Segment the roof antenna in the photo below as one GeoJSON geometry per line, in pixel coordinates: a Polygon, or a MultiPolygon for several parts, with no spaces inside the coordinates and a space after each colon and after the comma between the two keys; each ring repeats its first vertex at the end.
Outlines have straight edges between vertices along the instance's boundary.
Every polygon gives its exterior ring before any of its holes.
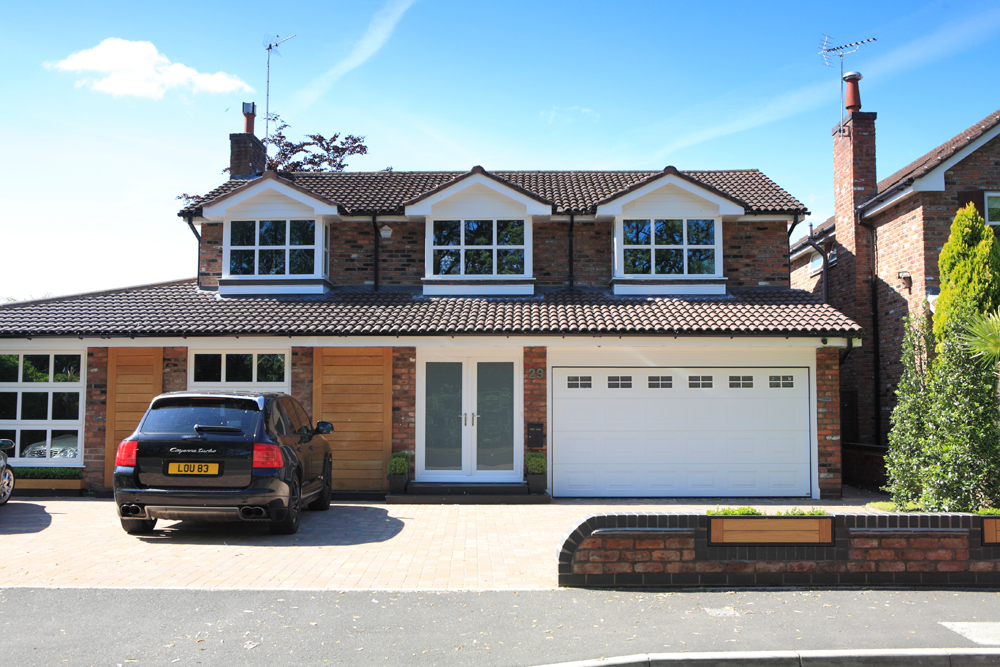
{"type": "Polygon", "coordinates": [[[269,82],[270,60],[272,52],[277,56],[281,55],[277,48],[282,43],[291,39],[297,35],[294,35],[281,39],[276,35],[265,34],[263,44],[267,53],[267,68],[266,91],[265,120],[265,144],[269,136],[269,82]]]}
{"type": "Polygon", "coordinates": [[[823,34],[823,39],[820,46],[819,54],[823,59],[826,66],[831,66],[830,59],[831,54],[839,56],[840,62],[841,98],[840,99],[841,121],[843,121],[844,115],[844,55],[854,53],[859,50],[860,46],[868,43],[877,41],[876,38],[869,38],[861,41],[840,46],[833,47],[829,46],[832,38],[829,35],[823,34]]]}

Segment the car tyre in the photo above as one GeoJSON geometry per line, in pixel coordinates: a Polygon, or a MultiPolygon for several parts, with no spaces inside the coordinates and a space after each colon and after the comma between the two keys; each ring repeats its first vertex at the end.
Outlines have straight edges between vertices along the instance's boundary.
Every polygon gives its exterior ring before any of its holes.
{"type": "Polygon", "coordinates": [[[120,518],[121,524],[124,531],[131,535],[138,535],[151,533],[156,524],[157,519],[142,519],[120,518]]]}
{"type": "Polygon", "coordinates": [[[0,506],[6,504],[13,492],[15,485],[15,477],[13,471],[10,467],[5,466],[0,471],[0,506]]]}
{"type": "Polygon", "coordinates": [[[323,478],[323,487],[318,497],[309,504],[308,508],[313,511],[327,511],[330,507],[332,492],[332,463],[327,463],[325,472],[323,478]]]}
{"type": "Polygon", "coordinates": [[[296,533],[299,527],[301,516],[301,483],[297,475],[293,477],[290,487],[288,502],[288,509],[285,516],[282,520],[270,523],[270,529],[273,534],[291,535],[296,533]]]}

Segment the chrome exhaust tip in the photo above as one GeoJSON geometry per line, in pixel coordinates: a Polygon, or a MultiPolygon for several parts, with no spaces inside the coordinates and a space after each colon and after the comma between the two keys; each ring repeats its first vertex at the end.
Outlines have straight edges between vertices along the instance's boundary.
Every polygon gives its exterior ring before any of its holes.
{"type": "Polygon", "coordinates": [[[245,507],[241,507],[239,511],[242,518],[247,519],[252,518],[254,512],[254,508],[247,506],[243,506],[245,507]]]}

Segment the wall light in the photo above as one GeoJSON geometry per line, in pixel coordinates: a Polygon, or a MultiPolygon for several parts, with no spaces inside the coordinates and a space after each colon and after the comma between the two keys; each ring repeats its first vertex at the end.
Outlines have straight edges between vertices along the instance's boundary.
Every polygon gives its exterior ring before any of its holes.
{"type": "Polygon", "coordinates": [[[383,239],[387,239],[391,237],[392,233],[392,229],[387,225],[383,225],[380,229],[380,234],[383,239]]]}

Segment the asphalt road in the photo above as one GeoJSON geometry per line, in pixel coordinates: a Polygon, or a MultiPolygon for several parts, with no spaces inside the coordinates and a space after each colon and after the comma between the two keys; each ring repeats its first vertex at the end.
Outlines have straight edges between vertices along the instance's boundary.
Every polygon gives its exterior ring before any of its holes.
{"type": "Polygon", "coordinates": [[[640,653],[879,648],[974,648],[979,645],[939,623],[944,622],[1000,622],[1000,592],[906,591],[634,592],[568,590],[513,592],[407,592],[209,591],[153,589],[46,589],[10,588],[0,590],[0,667],[44,665],[389,665],[533,665],[640,653]]]}

